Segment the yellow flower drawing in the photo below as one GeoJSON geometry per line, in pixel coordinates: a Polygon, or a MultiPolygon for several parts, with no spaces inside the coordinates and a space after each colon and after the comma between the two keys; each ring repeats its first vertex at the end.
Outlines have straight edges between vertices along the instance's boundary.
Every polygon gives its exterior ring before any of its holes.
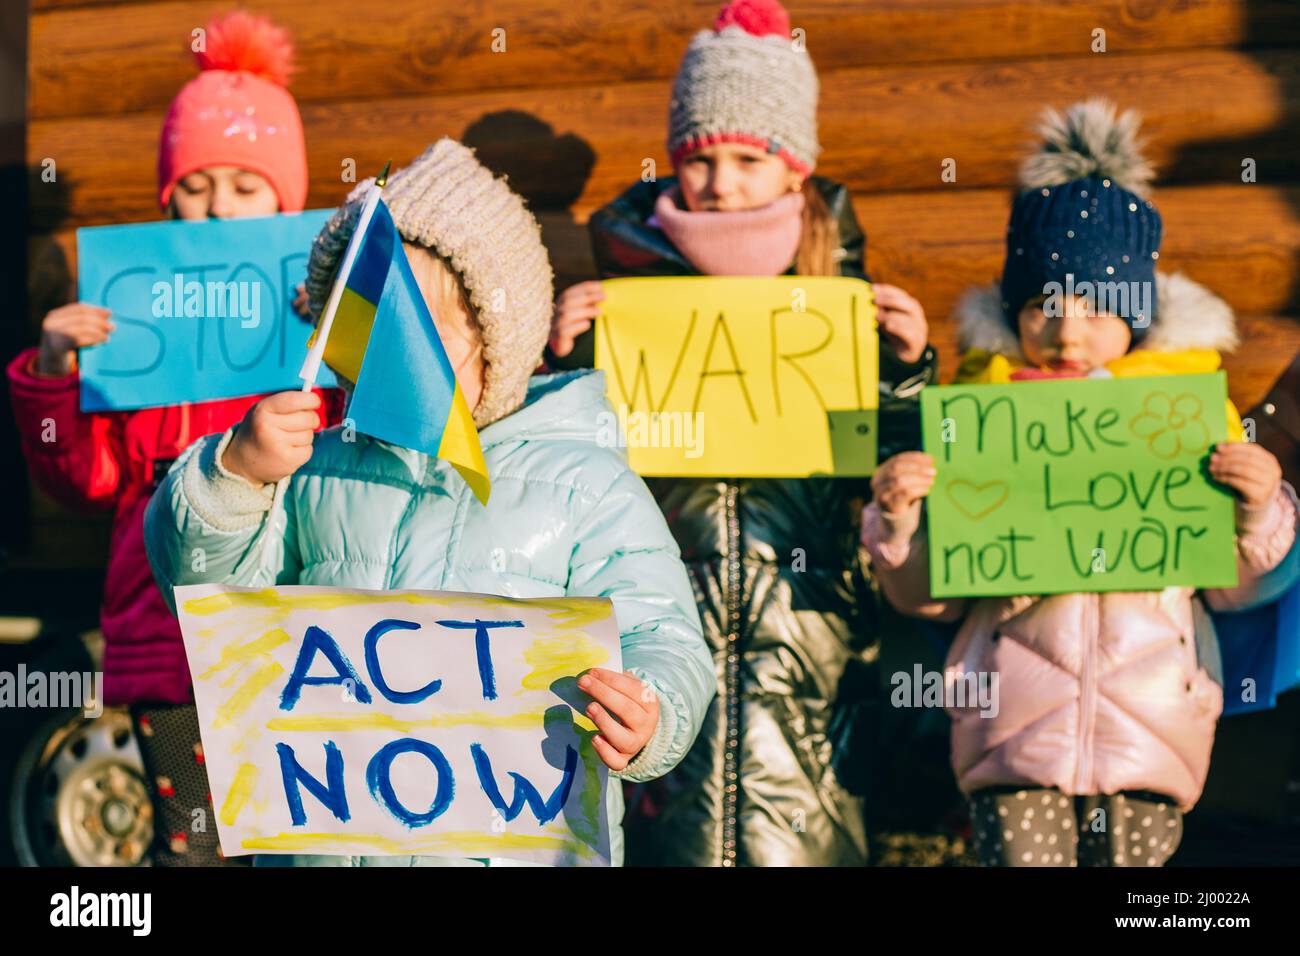
{"type": "Polygon", "coordinates": [[[1180,394],[1172,398],[1164,392],[1151,392],[1144,401],[1142,411],[1130,421],[1130,431],[1136,436],[1147,441],[1153,453],[1160,458],[1171,459],[1182,453],[1203,451],[1210,444],[1208,427],[1202,418],[1202,404],[1199,398],[1189,393],[1180,394]]]}

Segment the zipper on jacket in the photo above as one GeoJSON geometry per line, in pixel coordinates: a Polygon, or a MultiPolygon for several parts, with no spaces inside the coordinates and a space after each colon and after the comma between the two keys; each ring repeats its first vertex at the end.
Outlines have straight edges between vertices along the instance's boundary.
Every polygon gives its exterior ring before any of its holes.
{"type": "Polygon", "coordinates": [[[1096,700],[1096,666],[1097,646],[1100,636],[1100,596],[1095,593],[1089,595],[1085,606],[1084,637],[1081,660],[1079,734],[1075,788],[1076,794],[1088,794],[1094,792],[1089,782],[1092,774],[1092,739],[1095,722],[1096,700]]]}
{"type": "Polygon", "coordinates": [[[740,552],[740,531],[737,505],[738,487],[728,480],[725,486],[725,506],[727,542],[726,554],[727,614],[727,653],[725,671],[726,733],[723,770],[722,863],[724,867],[734,866],[737,854],[737,822],[739,743],[739,729],[740,597],[742,584],[740,552]]]}

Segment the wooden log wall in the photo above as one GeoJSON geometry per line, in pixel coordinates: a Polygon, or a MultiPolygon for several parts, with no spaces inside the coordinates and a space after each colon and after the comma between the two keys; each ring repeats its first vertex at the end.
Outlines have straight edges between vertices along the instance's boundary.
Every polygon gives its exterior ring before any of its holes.
{"type": "MultiPolygon", "coordinates": [[[[1154,198],[1166,219],[1161,269],[1181,270],[1227,299],[1239,313],[1245,341],[1227,363],[1233,397],[1244,409],[1260,399],[1300,346],[1300,16],[1293,2],[1282,0],[820,0],[789,3],[792,25],[802,31],[821,78],[820,135],[824,149],[818,172],[850,185],[868,240],[868,266],[874,277],[906,287],[924,302],[947,375],[957,364],[949,312],[963,288],[998,276],[1011,186],[1040,109],[1099,94],[1143,113],[1149,155],[1161,170],[1154,198]],[[940,178],[945,159],[956,161],[955,182],[940,178]],[[1243,161],[1254,160],[1255,182],[1242,182],[1243,161]]],[[[391,157],[401,164],[443,134],[464,140],[526,195],[539,216],[561,283],[591,276],[584,224],[589,214],[639,176],[646,157],[670,172],[663,145],[670,82],[689,37],[711,21],[717,2],[498,0],[480,4],[392,0],[371,9],[347,0],[268,0],[251,5],[293,32],[300,64],[291,86],[302,108],[310,156],[310,208],[336,205],[351,186],[340,175],[350,159],[363,176],[391,157]]],[[[190,32],[229,5],[187,0],[33,0],[30,19],[28,165],[56,159],[59,183],[32,183],[30,224],[34,298],[27,339],[32,342],[48,299],[66,295],[77,226],[157,218],[154,171],[160,120],[174,92],[196,72],[189,50],[190,32]]],[[[77,548],[87,525],[39,500],[36,561],[100,560],[95,548],[77,548]]]]}

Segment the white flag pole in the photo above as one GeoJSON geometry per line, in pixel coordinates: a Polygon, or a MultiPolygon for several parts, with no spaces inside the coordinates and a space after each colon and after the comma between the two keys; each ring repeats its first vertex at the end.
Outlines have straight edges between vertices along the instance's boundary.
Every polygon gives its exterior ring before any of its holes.
{"type": "MultiPolygon", "coordinates": [[[[374,187],[366,195],[357,225],[351,236],[317,329],[315,337],[298,375],[303,381],[301,392],[310,392],[315,386],[327,341],[342,294],[355,262],[359,249],[381,197],[382,190],[386,184],[391,166],[390,160],[374,183],[374,187]]],[[[269,518],[273,530],[280,513],[289,478],[285,477],[277,482],[269,518]]]]}
{"type": "Polygon", "coordinates": [[[387,165],[384,171],[376,181],[375,186],[367,193],[357,225],[351,236],[335,280],[333,284],[311,347],[305,359],[299,374],[303,381],[302,391],[309,391],[314,387],[332,325],[342,294],[355,262],[361,243],[380,200],[382,190],[386,182],[388,171],[387,165]]]}

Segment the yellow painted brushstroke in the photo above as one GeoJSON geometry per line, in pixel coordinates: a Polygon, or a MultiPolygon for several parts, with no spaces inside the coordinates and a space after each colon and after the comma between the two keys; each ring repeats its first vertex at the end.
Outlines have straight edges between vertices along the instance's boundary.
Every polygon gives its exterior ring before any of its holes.
{"type": "Polygon", "coordinates": [[[567,851],[589,859],[598,853],[594,848],[573,839],[540,835],[486,834],[473,831],[445,833],[416,840],[400,841],[373,834],[289,833],[245,838],[240,845],[247,850],[314,851],[332,850],[377,851],[398,855],[407,854],[414,855],[449,850],[464,854],[490,853],[507,849],[567,851]]]}
{"type": "Polygon", "coordinates": [[[292,637],[282,628],[275,628],[255,639],[245,643],[232,642],[222,648],[219,660],[198,676],[200,680],[205,680],[231,665],[266,656],[274,649],[290,641],[292,637]]]}
{"type": "Polygon", "coordinates": [[[204,629],[211,632],[211,637],[200,639],[198,647],[205,650],[214,641],[219,645],[247,639],[249,635],[260,634],[284,624],[290,612],[284,609],[274,609],[259,613],[254,610],[246,610],[239,614],[209,619],[212,626],[204,629]]]}
{"type": "Polygon", "coordinates": [[[586,626],[609,618],[612,614],[612,605],[605,601],[594,602],[589,599],[561,599],[548,603],[548,615],[557,627],[566,629],[586,626]]]}
{"type": "Polygon", "coordinates": [[[196,616],[209,616],[240,608],[269,608],[284,616],[294,610],[331,610],[347,607],[380,604],[398,604],[444,606],[453,605],[489,609],[509,607],[533,608],[546,612],[566,627],[602,620],[610,615],[612,607],[606,600],[587,598],[517,598],[455,593],[440,595],[407,592],[319,593],[285,592],[275,587],[247,592],[233,591],[187,600],[182,606],[185,613],[196,616]]]}
{"type": "Polygon", "coordinates": [[[469,725],[510,729],[534,729],[544,726],[544,708],[503,715],[496,715],[478,711],[441,714],[419,719],[404,719],[388,714],[375,712],[358,714],[321,714],[275,717],[266,723],[266,729],[273,731],[333,732],[359,730],[393,730],[405,732],[423,728],[439,728],[469,725]]]}
{"type": "Polygon", "coordinates": [[[240,812],[248,802],[256,783],[259,769],[253,764],[245,761],[238,767],[233,781],[219,812],[219,819],[225,826],[233,826],[240,812]]]}
{"type": "Polygon", "coordinates": [[[243,735],[237,738],[231,742],[228,748],[228,752],[232,755],[236,755],[240,754],[246,750],[249,744],[259,739],[262,735],[262,728],[255,724],[251,724],[243,735]]]}
{"type": "Polygon", "coordinates": [[[521,685],[526,690],[546,690],[558,679],[577,676],[588,669],[605,663],[610,657],[609,651],[594,641],[583,632],[552,638],[541,638],[534,640],[524,652],[524,659],[533,668],[522,680],[521,685]]]}
{"type": "Polygon", "coordinates": [[[248,708],[268,685],[279,678],[284,672],[284,667],[273,661],[258,670],[219,707],[213,722],[213,728],[219,728],[228,725],[248,708]]]}

